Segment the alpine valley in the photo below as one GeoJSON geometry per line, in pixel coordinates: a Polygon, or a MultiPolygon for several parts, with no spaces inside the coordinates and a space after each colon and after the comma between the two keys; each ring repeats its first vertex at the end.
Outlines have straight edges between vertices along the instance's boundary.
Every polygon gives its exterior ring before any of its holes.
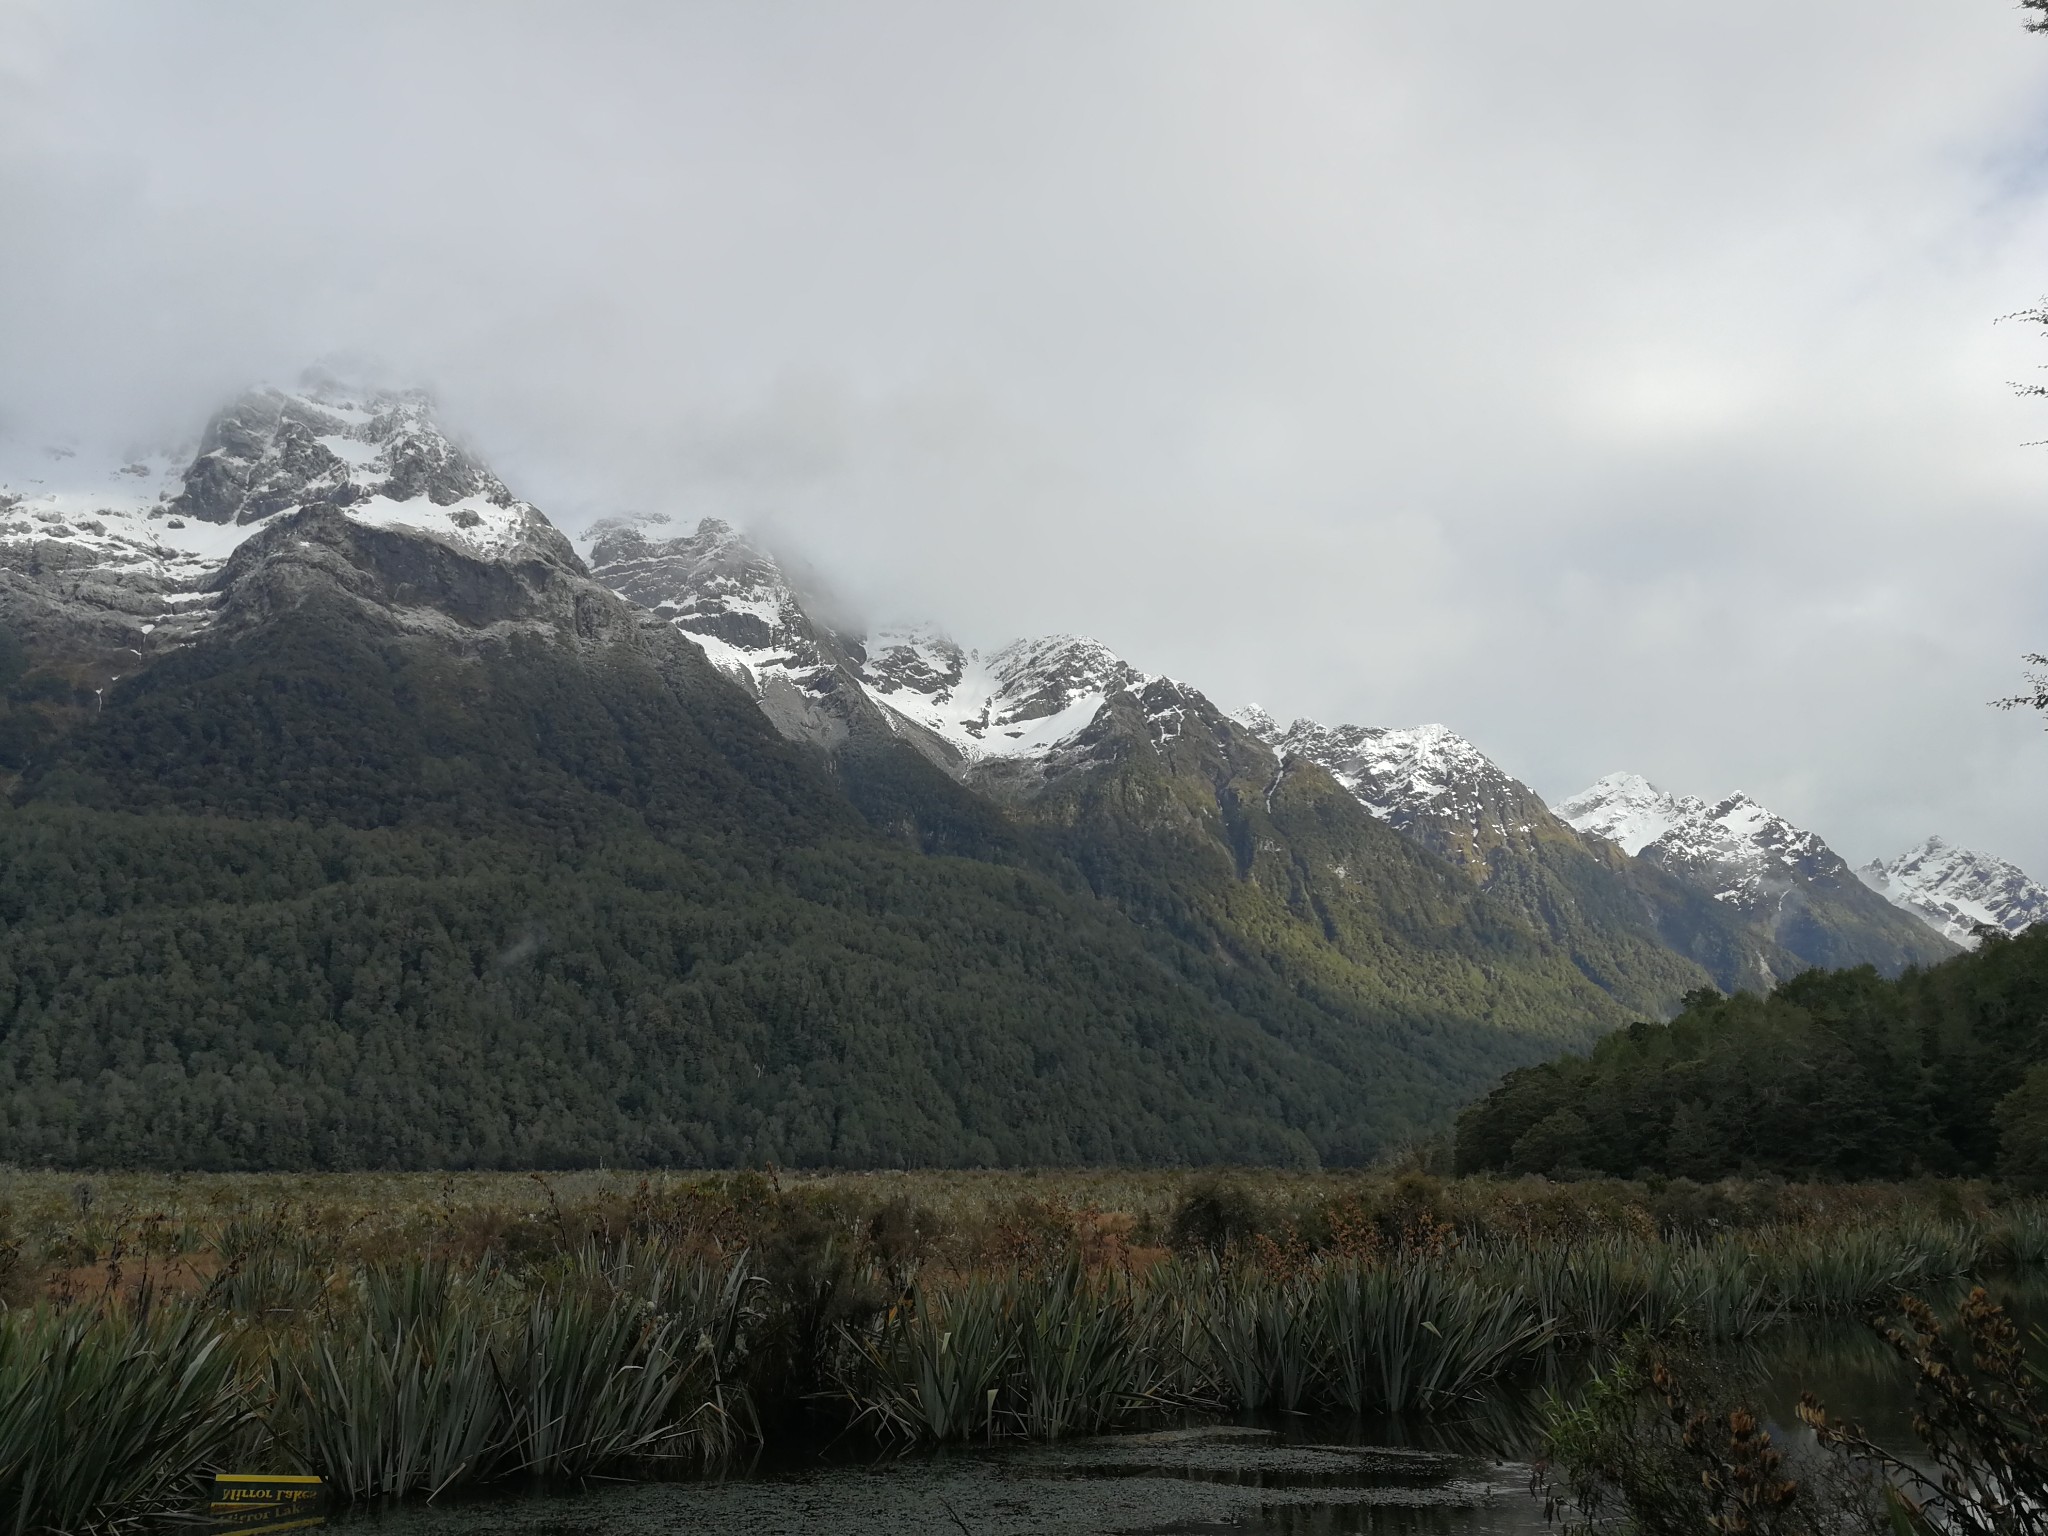
{"type": "Polygon", "coordinates": [[[929,626],[855,632],[829,622],[770,555],[727,526],[610,518],[569,538],[440,428],[428,397],[317,375],[237,400],[188,452],[112,455],[14,444],[0,483],[0,1163],[233,1169],[700,1164],[1360,1163],[1436,1130],[1498,1078],[1713,990],[1759,992],[1808,967],[1871,964],[1888,975],[1945,958],[1984,921],[2024,927],[2048,899],[2008,865],[1931,846],[1860,876],[1820,841],[1738,796],[1709,806],[1615,775],[1556,809],[1444,727],[1281,726],[1068,635],[967,652],[929,626]]]}

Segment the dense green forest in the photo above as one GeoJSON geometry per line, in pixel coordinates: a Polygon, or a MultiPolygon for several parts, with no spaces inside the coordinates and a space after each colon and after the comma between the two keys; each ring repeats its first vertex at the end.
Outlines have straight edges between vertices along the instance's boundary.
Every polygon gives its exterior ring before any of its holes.
{"type": "Polygon", "coordinates": [[[1887,981],[1868,968],[1801,974],[1766,997],[1696,993],[1671,1024],[1637,1023],[1602,1041],[1591,1053],[1516,1071],[1458,1122],[1459,1171],[1654,1174],[1710,1179],[1741,1172],[1831,1178],[1999,1174],[2029,1185],[2048,1185],[2048,924],[2014,938],[1990,937],[1973,953],[1887,981]]]}
{"type": "MultiPolygon", "coordinates": [[[[1430,934],[1381,941],[1332,988],[1288,961],[1295,939],[1228,927],[1229,860],[1186,885],[1156,846],[1149,876],[1097,847],[1095,870],[1051,833],[1014,825],[903,748],[832,763],[789,744],[686,643],[663,632],[601,645],[527,633],[456,648],[380,629],[340,599],[310,602],[244,637],[174,652],[38,742],[0,816],[0,1162],[225,1169],[787,1163],[848,1166],[1149,1162],[1358,1162],[1443,1120],[1501,1070],[1587,1039],[1613,1003],[1515,929],[1491,934],[1449,913],[1440,969],[1469,993],[1443,1003],[1408,957],[1430,934]]],[[[40,710],[49,670],[18,669],[13,708],[40,710]]]]}

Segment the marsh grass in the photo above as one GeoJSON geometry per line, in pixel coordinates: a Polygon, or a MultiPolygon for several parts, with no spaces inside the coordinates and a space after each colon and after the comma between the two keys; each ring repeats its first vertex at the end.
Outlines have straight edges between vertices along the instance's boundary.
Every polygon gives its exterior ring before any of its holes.
{"type": "Polygon", "coordinates": [[[95,1529],[178,1505],[213,1466],[318,1472],[348,1497],[425,1496],[492,1480],[705,1468],[791,1424],[910,1442],[1061,1438],[1116,1428],[1162,1408],[1441,1413],[1563,1351],[1637,1335],[1751,1339],[1786,1317],[1851,1313],[1998,1263],[2048,1260],[2048,1205],[1993,1208],[1978,1186],[1883,1190],[1434,1180],[1415,1176],[922,1175],[797,1178],[769,1173],[661,1180],[612,1178],[100,1181],[57,1186],[41,1175],[0,1175],[0,1300],[0,1532],[95,1529]]]}
{"type": "Polygon", "coordinates": [[[489,1265],[461,1272],[444,1263],[419,1262],[361,1273],[313,1326],[278,1339],[271,1412],[280,1448],[354,1499],[439,1493],[462,1484],[507,1477],[578,1478],[627,1464],[657,1460],[698,1465],[720,1460],[752,1420],[736,1375],[756,1284],[743,1254],[727,1264],[671,1260],[632,1243],[609,1248],[586,1247],[520,1285],[489,1265]]]}

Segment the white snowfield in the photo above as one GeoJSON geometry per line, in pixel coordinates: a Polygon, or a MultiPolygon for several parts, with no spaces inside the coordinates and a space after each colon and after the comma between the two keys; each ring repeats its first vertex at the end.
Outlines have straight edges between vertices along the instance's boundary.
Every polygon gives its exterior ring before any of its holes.
{"type": "Polygon", "coordinates": [[[1114,694],[1137,692],[1156,679],[1133,668],[1100,643],[1084,636],[1058,635],[1014,641],[986,655],[961,649],[929,625],[882,629],[869,638],[866,690],[875,701],[941,737],[967,761],[1044,756],[1085,729],[1114,694]]]}
{"type": "Polygon", "coordinates": [[[2048,918],[2048,891],[2008,861],[1952,846],[1937,836],[1932,836],[1894,859],[1873,861],[1856,871],[1865,882],[1899,906],[1915,914],[1956,943],[1973,948],[1979,944],[1984,927],[2014,934],[2048,918]]]}
{"type": "Polygon", "coordinates": [[[0,436],[0,544],[35,549],[44,564],[75,570],[107,570],[177,582],[195,581],[217,568],[254,529],[178,519],[164,505],[183,488],[183,477],[194,449],[119,450],[97,445],[42,444],[0,436]]]}
{"type": "MultiPolygon", "coordinates": [[[[874,704],[946,742],[963,762],[1046,757],[1086,729],[1112,696],[1139,692],[1157,679],[1132,667],[1096,640],[1070,634],[1018,640],[986,654],[964,649],[929,623],[885,626],[858,640],[817,626],[777,563],[721,521],[706,518],[690,535],[640,546],[594,567],[617,592],[667,618],[702,647],[711,661],[759,697],[783,685],[822,699],[848,674],[874,704]]],[[[585,547],[594,553],[605,547],[601,534],[628,526],[615,521],[585,532],[585,547]]]]}
{"type": "Polygon", "coordinates": [[[1600,778],[1593,786],[1555,806],[1556,813],[1576,830],[1608,839],[1633,856],[1683,822],[1708,815],[1708,806],[1694,797],[1668,795],[1637,774],[1617,773],[1600,778]]]}
{"type": "MultiPolygon", "coordinates": [[[[1695,797],[1667,794],[1639,775],[1617,772],[1558,805],[1557,813],[1577,830],[1610,839],[1633,856],[1651,848],[1664,863],[1716,875],[1716,897],[1750,907],[1765,901],[1787,876],[1802,872],[1831,871],[1841,861],[1817,835],[1799,828],[1740,793],[1712,805],[1695,797]]],[[[1936,836],[1893,859],[1875,861],[1854,872],[1865,883],[1954,943],[1974,948],[1981,924],[2013,934],[2048,917],[2048,892],[2010,862],[1950,846],[1936,836]]]]}

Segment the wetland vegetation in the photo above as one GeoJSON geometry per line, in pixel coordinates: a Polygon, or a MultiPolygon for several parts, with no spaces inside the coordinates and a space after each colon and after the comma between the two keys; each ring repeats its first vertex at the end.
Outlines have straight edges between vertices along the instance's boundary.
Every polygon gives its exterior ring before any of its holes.
{"type": "MultiPolygon", "coordinates": [[[[762,1447],[1054,1440],[1155,1423],[1167,1412],[1455,1415],[1480,1392],[1554,1371],[1558,1360],[1717,1348],[2048,1260],[2048,1207],[1972,1183],[1872,1186],[1433,1178],[1425,1175],[793,1174],[714,1176],[3,1176],[0,1254],[0,1502],[9,1532],[87,1529],[192,1506],[210,1469],[317,1472],[348,1500],[433,1496],[491,1484],[615,1475],[686,1476],[762,1447]]],[[[1626,1376],[1608,1380],[1610,1407],[1650,1389],[1626,1376]]],[[[1597,1443],[1590,1420],[1558,1448],[1597,1443]]]]}

